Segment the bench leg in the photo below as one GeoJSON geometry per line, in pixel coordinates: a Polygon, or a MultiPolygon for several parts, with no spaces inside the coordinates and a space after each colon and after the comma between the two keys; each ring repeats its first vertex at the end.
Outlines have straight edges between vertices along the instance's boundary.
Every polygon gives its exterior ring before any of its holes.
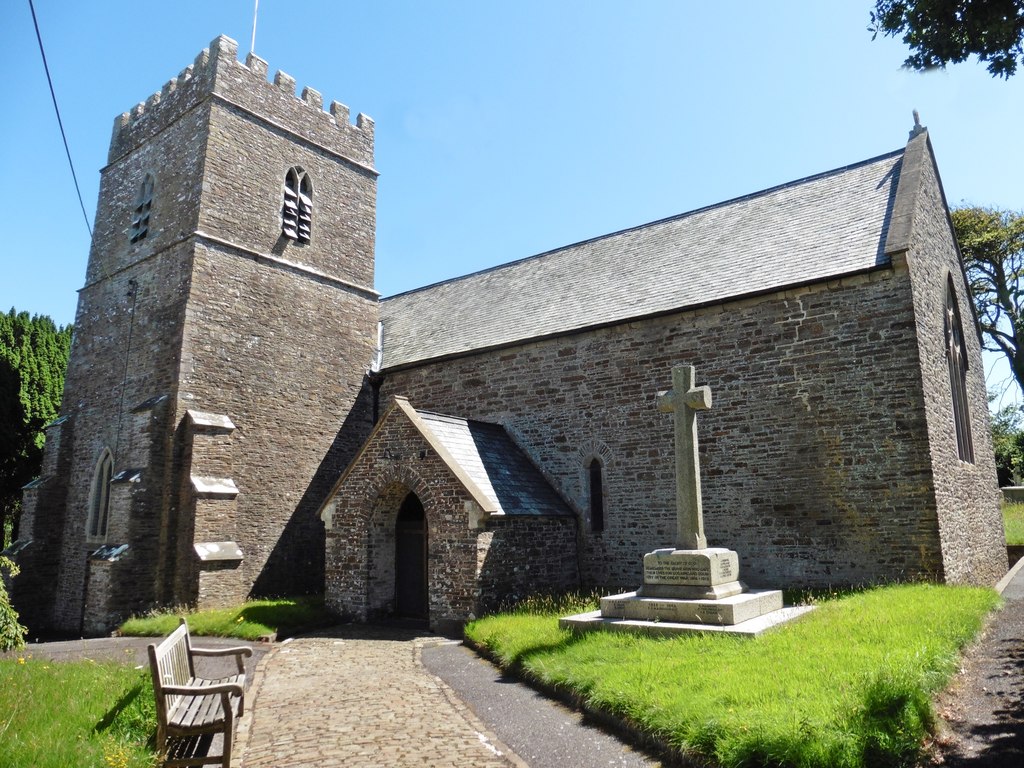
{"type": "Polygon", "coordinates": [[[229,725],[224,734],[224,741],[222,753],[222,768],[231,768],[232,735],[232,729],[229,725]]]}

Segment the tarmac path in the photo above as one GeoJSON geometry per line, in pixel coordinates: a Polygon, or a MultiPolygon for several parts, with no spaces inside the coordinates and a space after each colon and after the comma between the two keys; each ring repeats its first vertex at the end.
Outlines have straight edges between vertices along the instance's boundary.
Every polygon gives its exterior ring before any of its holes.
{"type": "Polygon", "coordinates": [[[979,639],[966,653],[959,673],[937,702],[941,725],[940,734],[931,756],[934,763],[956,768],[1021,768],[1024,764],[1024,560],[1021,560],[997,586],[1005,602],[1003,608],[995,614],[979,639]]]}

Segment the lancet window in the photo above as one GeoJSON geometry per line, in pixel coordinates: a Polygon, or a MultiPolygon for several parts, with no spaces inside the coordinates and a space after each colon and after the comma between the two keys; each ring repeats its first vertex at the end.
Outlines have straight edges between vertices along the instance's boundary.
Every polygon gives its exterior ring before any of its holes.
{"type": "Polygon", "coordinates": [[[308,174],[301,167],[294,167],[288,170],[285,180],[282,214],[282,233],[287,237],[301,243],[309,243],[311,239],[312,213],[312,185],[308,174]]]}
{"type": "Polygon", "coordinates": [[[603,467],[599,458],[593,456],[587,467],[589,498],[590,526],[592,532],[600,532],[604,530],[604,496],[603,467]]]}
{"type": "Polygon", "coordinates": [[[107,532],[110,487],[113,465],[112,456],[109,450],[104,450],[96,466],[91,489],[87,525],[87,536],[91,539],[105,539],[107,532]]]}
{"type": "Polygon", "coordinates": [[[964,346],[963,332],[955,288],[950,275],[947,282],[945,309],[945,332],[946,352],[952,399],[952,413],[955,429],[959,459],[967,462],[974,463],[973,442],[969,414],[967,387],[967,376],[968,364],[964,346]]]}

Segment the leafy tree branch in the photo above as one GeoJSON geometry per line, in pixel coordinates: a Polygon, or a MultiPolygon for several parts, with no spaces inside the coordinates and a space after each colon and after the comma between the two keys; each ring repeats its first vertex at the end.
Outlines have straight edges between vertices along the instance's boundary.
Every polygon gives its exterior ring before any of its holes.
{"type": "Polygon", "coordinates": [[[1004,355],[1019,387],[1024,393],[1024,213],[977,207],[962,207],[950,212],[960,246],[969,283],[981,327],[984,349],[1004,355]]]}
{"type": "Polygon", "coordinates": [[[1024,61],[1024,0],[876,0],[869,28],[875,38],[879,33],[891,37],[901,36],[912,52],[903,65],[919,72],[944,67],[949,63],[959,63],[974,55],[987,64],[988,71],[994,76],[1008,78],[1016,72],[1019,61],[1024,61]]]}

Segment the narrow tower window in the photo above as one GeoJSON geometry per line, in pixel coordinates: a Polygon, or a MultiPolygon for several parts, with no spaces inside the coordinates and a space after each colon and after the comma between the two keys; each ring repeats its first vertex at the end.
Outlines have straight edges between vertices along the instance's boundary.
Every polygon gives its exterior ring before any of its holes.
{"type": "Polygon", "coordinates": [[[603,470],[601,462],[598,458],[593,457],[588,465],[590,526],[592,532],[600,532],[604,530],[604,503],[603,470]]]}
{"type": "Polygon", "coordinates": [[[952,414],[955,428],[959,458],[966,462],[974,463],[973,442],[969,414],[966,376],[968,367],[963,340],[963,332],[956,294],[951,275],[947,281],[945,311],[945,331],[946,351],[952,398],[952,414]]]}
{"type": "Polygon", "coordinates": [[[112,457],[109,450],[104,450],[96,467],[91,490],[87,526],[87,536],[92,539],[106,539],[109,505],[109,493],[113,464],[112,457]]]}
{"type": "Polygon", "coordinates": [[[133,244],[146,237],[148,233],[153,194],[154,180],[150,174],[146,174],[134,207],[130,231],[130,239],[133,244]]]}
{"type": "Polygon", "coordinates": [[[309,243],[311,239],[312,205],[312,185],[308,174],[301,167],[292,167],[286,174],[282,215],[282,233],[287,237],[302,243],[309,243]]]}

